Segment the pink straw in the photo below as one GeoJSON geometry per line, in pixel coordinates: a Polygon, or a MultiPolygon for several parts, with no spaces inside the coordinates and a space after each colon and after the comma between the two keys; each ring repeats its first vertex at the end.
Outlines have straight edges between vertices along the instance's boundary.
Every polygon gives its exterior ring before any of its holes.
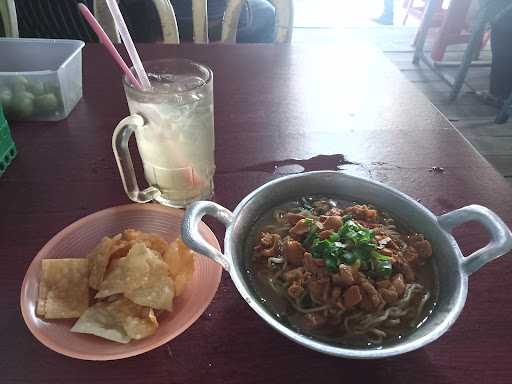
{"type": "MultiPolygon", "coordinates": [[[[137,78],[135,77],[119,54],[118,52],[109,38],[106,34],[101,26],[89,10],[84,4],[81,3],[77,4],[82,15],[97,35],[100,41],[106,48],[116,62],[121,68],[135,87],[139,90],[143,91],[141,84],[137,78]]],[[[189,172],[185,171],[185,177],[190,184],[194,186],[205,185],[205,181],[195,171],[193,167],[191,167],[189,172]]],[[[180,167],[186,168],[186,161],[181,156],[180,151],[174,151],[175,155],[179,158],[180,167]]]]}
{"type": "Polygon", "coordinates": [[[101,26],[89,10],[84,4],[80,3],[79,2],[78,7],[82,15],[94,31],[98,37],[100,41],[106,48],[110,54],[126,75],[132,84],[139,90],[143,90],[141,85],[139,81],[135,77],[126,64],[101,26]]]}

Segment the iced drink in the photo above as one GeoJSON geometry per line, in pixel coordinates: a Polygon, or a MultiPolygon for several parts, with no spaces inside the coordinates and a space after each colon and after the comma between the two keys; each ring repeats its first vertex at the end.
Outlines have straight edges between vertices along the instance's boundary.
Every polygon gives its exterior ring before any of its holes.
{"type": "Polygon", "coordinates": [[[186,60],[169,60],[147,63],[146,68],[152,87],[152,91],[139,91],[125,81],[125,90],[131,115],[140,115],[144,121],[143,125],[134,128],[137,145],[143,164],[145,177],[149,185],[159,192],[153,194],[153,199],[166,205],[183,207],[193,201],[210,197],[213,191],[214,157],[213,90],[212,72],[205,66],[186,60]]]}

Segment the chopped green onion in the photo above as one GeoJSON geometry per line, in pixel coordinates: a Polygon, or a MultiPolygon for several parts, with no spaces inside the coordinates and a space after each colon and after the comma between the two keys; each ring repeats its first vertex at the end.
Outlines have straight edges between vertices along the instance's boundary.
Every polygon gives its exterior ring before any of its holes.
{"type": "Polygon", "coordinates": [[[338,268],[339,263],[337,262],[336,258],[333,257],[325,259],[325,264],[327,269],[332,272],[336,272],[338,268]]]}
{"type": "Polygon", "coordinates": [[[328,239],[329,241],[334,242],[338,242],[340,239],[340,235],[337,233],[335,233],[331,235],[328,239]]]}
{"type": "Polygon", "coordinates": [[[351,265],[355,264],[358,260],[358,259],[355,253],[351,252],[345,252],[343,255],[343,259],[346,264],[351,265]]]}
{"type": "Polygon", "coordinates": [[[353,218],[354,217],[350,214],[348,214],[343,216],[342,217],[342,221],[345,222],[349,220],[352,220],[353,218]]]}
{"type": "Polygon", "coordinates": [[[376,277],[389,277],[392,271],[392,265],[390,257],[383,255],[376,251],[377,245],[372,242],[374,238],[374,234],[372,230],[364,227],[347,217],[337,233],[332,234],[328,239],[320,240],[318,237],[318,228],[311,219],[310,226],[310,230],[303,244],[306,248],[311,243],[310,251],[315,259],[324,259],[326,267],[330,272],[335,272],[340,264],[359,265],[361,269],[376,277]]]}
{"type": "Polygon", "coordinates": [[[308,219],[311,220],[311,224],[307,223],[311,226],[310,227],[308,234],[306,238],[303,242],[303,246],[306,247],[307,247],[314,242],[317,238],[318,227],[315,225],[314,224],[312,219],[308,219]]]}

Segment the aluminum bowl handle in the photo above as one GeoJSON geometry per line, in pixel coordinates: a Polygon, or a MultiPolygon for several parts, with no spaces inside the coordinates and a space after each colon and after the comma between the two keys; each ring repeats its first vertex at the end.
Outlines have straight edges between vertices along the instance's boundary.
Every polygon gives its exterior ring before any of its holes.
{"type": "Polygon", "coordinates": [[[461,262],[464,272],[468,275],[470,275],[489,262],[504,255],[512,249],[512,234],[510,230],[503,220],[492,211],[480,205],[470,205],[450,212],[438,217],[439,224],[447,231],[451,233],[452,229],[456,226],[471,221],[475,221],[483,225],[488,232],[491,238],[490,242],[484,247],[476,251],[470,255],[462,258],[461,262]]]}
{"type": "Polygon", "coordinates": [[[209,215],[215,218],[228,227],[233,220],[233,215],[231,211],[215,203],[208,201],[199,201],[191,204],[187,209],[183,218],[181,226],[181,235],[183,240],[190,248],[199,253],[212,259],[221,265],[228,272],[231,264],[229,258],[205,241],[198,228],[203,216],[209,215]]]}

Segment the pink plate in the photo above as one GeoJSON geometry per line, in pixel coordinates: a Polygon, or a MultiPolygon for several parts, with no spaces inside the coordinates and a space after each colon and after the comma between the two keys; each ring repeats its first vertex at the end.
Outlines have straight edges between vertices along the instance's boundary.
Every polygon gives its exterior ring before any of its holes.
{"type": "MultiPolygon", "coordinates": [[[[145,232],[158,234],[170,242],[179,236],[183,211],[154,204],[131,204],[103,210],[83,218],[68,226],[52,238],[39,252],[33,260],[25,276],[21,290],[21,309],[23,317],[29,329],[38,340],[52,350],[71,357],[89,360],[111,360],[124,358],[140,354],[162,345],[179,335],[192,325],[205,310],[217,291],[222,272],[220,265],[204,256],[198,256],[195,261],[195,270],[192,280],[183,293],[174,303],[174,310],[159,317],[159,326],[155,334],[147,338],[125,344],[121,344],[90,335],[69,332],[76,319],[46,321],[35,316],[35,307],[37,302],[41,260],[47,258],[60,258],[83,257],[105,236],[112,236],[127,228],[139,229],[145,232]]],[[[201,232],[205,239],[216,248],[220,249],[217,239],[207,226],[201,222],[201,232]]]]}

